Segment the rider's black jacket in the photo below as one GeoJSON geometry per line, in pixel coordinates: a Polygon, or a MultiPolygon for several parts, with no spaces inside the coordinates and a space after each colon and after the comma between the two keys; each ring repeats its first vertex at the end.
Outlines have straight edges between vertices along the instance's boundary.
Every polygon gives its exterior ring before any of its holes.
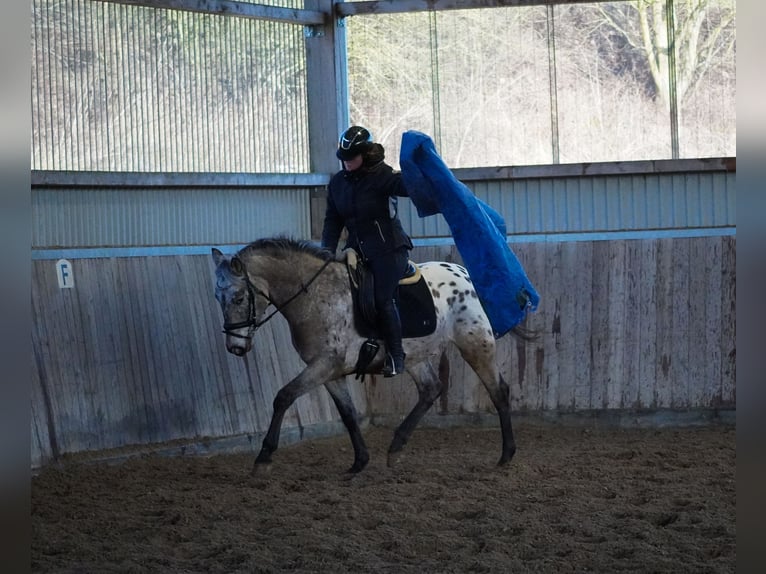
{"type": "Polygon", "coordinates": [[[335,252],[343,227],[349,231],[346,247],[354,248],[362,258],[368,260],[403,247],[412,250],[412,242],[404,230],[397,214],[397,196],[404,197],[408,195],[402,181],[401,174],[383,161],[383,151],[379,144],[374,144],[377,148],[365,156],[363,166],[351,172],[342,170],[333,176],[328,186],[328,197],[321,242],[323,247],[335,252]]]}

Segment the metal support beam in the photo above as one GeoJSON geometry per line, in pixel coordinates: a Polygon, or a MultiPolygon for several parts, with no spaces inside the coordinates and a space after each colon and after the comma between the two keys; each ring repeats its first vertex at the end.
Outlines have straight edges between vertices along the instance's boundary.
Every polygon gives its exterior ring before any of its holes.
{"type": "Polygon", "coordinates": [[[606,0],[461,0],[369,0],[371,1],[347,2],[340,2],[335,4],[335,12],[337,16],[342,17],[355,15],[414,12],[506,7],[521,7],[541,5],[563,5],[585,3],[593,3],[606,0]]]}
{"type": "MultiPolygon", "coordinates": [[[[335,154],[339,134],[348,120],[348,92],[346,76],[346,49],[345,28],[337,18],[331,17],[322,25],[306,29],[305,43],[307,84],[311,88],[307,91],[309,148],[311,161],[310,168],[311,172],[333,174],[340,166],[335,154]]],[[[312,238],[317,239],[320,235],[325,206],[324,197],[311,199],[311,220],[312,238]]],[[[305,7],[332,15],[333,0],[305,0],[305,7]]]]}
{"type": "Polygon", "coordinates": [[[324,24],[329,13],[311,10],[283,8],[232,0],[98,0],[104,2],[153,8],[168,9],[236,17],[275,21],[308,26],[320,25],[324,24]]]}
{"type": "Polygon", "coordinates": [[[671,156],[674,160],[680,158],[679,131],[679,117],[676,62],[676,38],[674,0],[666,0],[665,6],[668,43],[668,76],[669,88],[668,92],[670,120],[671,144],[671,156]]]}

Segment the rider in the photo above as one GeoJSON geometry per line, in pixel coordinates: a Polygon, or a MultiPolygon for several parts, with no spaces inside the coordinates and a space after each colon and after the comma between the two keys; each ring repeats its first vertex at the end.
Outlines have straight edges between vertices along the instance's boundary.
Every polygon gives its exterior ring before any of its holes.
{"type": "Polygon", "coordinates": [[[348,231],[346,246],[354,249],[374,275],[374,295],[379,327],[388,350],[383,371],[384,378],[403,373],[405,355],[402,345],[402,328],[395,297],[398,282],[405,272],[408,264],[409,251],[413,246],[398,217],[398,196],[408,196],[400,173],[384,162],[385,154],[383,146],[373,140],[370,132],[362,126],[351,126],[341,134],[336,155],[344,167],[330,179],[321,243],[323,247],[335,253],[343,227],[348,231]]]}

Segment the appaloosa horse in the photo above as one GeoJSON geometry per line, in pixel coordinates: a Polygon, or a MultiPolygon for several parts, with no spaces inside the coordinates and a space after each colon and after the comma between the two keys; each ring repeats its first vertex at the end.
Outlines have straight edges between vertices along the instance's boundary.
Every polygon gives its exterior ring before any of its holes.
{"type": "MultiPolygon", "coordinates": [[[[329,392],[349,433],[354,451],[354,461],[349,471],[358,473],[368,464],[369,454],[356,420],[356,412],[347,388],[345,377],[355,372],[359,349],[366,339],[355,329],[354,306],[346,265],[314,243],[279,237],[256,240],[230,258],[217,249],[212,250],[216,278],[215,295],[222,308],[227,351],[241,357],[251,349],[253,335],[259,326],[277,312],[281,313],[289,325],[294,346],[306,365],[302,372],[279,390],[274,400],[272,419],[253,468],[254,472],[271,462],[272,455],[278,446],[281,425],[286,411],[299,396],[322,384],[329,392]],[[270,305],[275,308],[267,315],[270,305]]],[[[501,465],[510,461],[516,450],[510,416],[509,388],[496,367],[496,347],[492,329],[465,268],[449,261],[418,264],[433,297],[436,314],[435,329],[430,335],[405,339],[406,370],[417,386],[419,397],[415,406],[395,431],[388,453],[388,464],[392,464],[394,455],[402,449],[419,421],[442,391],[442,384],[432,363],[440,358],[450,341],[456,345],[462,356],[477,374],[487,390],[498,413],[502,435],[501,465]]],[[[365,371],[371,373],[381,372],[384,355],[382,348],[365,371]]]]}

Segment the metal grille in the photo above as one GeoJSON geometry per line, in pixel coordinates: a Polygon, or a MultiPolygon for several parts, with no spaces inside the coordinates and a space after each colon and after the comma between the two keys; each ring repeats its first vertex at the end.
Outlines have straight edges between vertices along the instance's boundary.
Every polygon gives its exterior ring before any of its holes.
{"type": "Polygon", "coordinates": [[[303,173],[309,170],[304,39],[302,26],[283,23],[123,5],[85,0],[33,0],[32,123],[32,169],[42,170],[221,172],[272,172],[303,173]]]}
{"type": "Polygon", "coordinates": [[[440,154],[451,168],[489,166],[644,160],[677,157],[674,133],[680,128],[680,158],[736,156],[735,88],[735,10],[730,0],[687,4],[668,0],[657,3],[605,2],[561,4],[412,13],[355,15],[346,19],[348,43],[350,122],[367,126],[387,148],[387,157],[397,164],[401,132],[412,128],[432,135],[440,154]],[[671,36],[663,23],[669,9],[675,14],[675,57],[666,61],[667,48],[661,43],[671,36]],[[658,33],[651,52],[641,31],[644,27],[658,33]],[[675,74],[668,73],[675,62],[675,74]]]}

